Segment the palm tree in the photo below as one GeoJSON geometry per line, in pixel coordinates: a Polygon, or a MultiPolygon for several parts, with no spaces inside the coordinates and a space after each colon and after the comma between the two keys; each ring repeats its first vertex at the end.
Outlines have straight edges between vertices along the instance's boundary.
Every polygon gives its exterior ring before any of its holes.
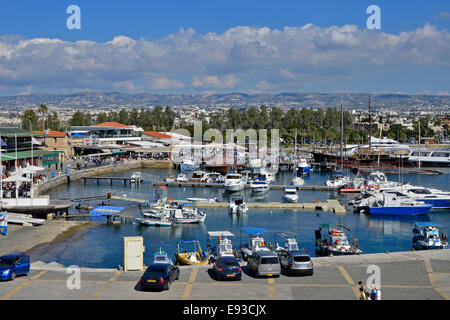
{"type": "Polygon", "coordinates": [[[45,129],[44,124],[45,118],[45,114],[48,110],[48,108],[45,104],[41,104],[39,107],[39,111],[42,115],[42,127],[41,125],[43,132],[45,129]]]}
{"type": "Polygon", "coordinates": [[[23,126],[24,129],[29,129],[27,130],[32,131],[36,125],[37,123],[37,116],[33,110],[31,109],[29,109],[25,111],[22,118],[23,126]],[[28,128],[26,127],[29,126],[28,128]]]}

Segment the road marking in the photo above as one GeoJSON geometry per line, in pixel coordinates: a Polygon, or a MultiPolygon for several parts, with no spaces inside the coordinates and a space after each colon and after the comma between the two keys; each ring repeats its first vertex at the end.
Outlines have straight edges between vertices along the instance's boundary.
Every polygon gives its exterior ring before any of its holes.
{"type": "Polygon", "coordinates": [[[424,261],[426,268],[427,273],[431,284],[434,290],[438,292],[444,299],[449,300],[450,300],[450,297],[438,286],[436,284],[435,276],[432,268],[430,259],[429,258],[425,258],[424,261]]]}
{"type": "Polygon", "coordinates": [[[186,286],[181,299],[184,300],[188,300],[190,296],[192,289],[193,283],[194,283],[199,269],[197,267],[193,267],[189,278],[188,283],[186,286]]]}
{"type": "Polygon", "coordinates": [[[29,279],[26,280],[22,283],[7,294],[0,298],[0,300],[7,300],[13,296],[15,294],[27,286],[33,281],[37,279],[42,275],[48,272],[46,271],[41,271],[41,272],[34,276],[29,279]]]}
{"type": "Polygon", "coordinates": [[[109,286],[120,276],[122,272],[120,271],[116,271],[114,274],[105,284],[93,298],[93,300],[96,300],[100,298],[104,293],[109,286]]]}
{"type": "Polygon", "coordinates": [[[358,288],[353,280],[343,266],[339,265],[337,267],[349,285],[351,286],[352,290],[357,298],[360,296],[358,288]]]}
{"type": "Polygon", "coordinates": [[[269,296],[270,300],[277,300],[277,297],[275,285],[275,280],[274,278],[270,278],[268,279],[269,291],[269,296]]]}

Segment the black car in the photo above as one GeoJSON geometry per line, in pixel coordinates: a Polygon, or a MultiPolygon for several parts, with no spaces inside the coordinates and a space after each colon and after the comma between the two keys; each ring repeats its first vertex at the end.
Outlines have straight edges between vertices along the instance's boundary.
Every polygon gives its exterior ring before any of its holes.
{"type": "Polygon", "coordinates": [[[226,256],[224,257],[220,257],[214,262],[213,266],[213,270],[218,280],[230,279],[241,280],[242,276],[241,269],[240,265],[237,259],[233,256],[226,256]]]}
{"type": "Polygon", "coordinates": [[[155,263],[148,266],[146,270],[142,276],[140,280],[140,285],[142,289],[161,289],[168,290],[172,281],[178,280],[180,272],[179,267],[164,263],[155,263]]]}

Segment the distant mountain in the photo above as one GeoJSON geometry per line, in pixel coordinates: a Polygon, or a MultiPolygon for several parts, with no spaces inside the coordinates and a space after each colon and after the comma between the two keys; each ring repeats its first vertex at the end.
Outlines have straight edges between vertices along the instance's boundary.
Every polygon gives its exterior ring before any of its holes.
{"type": "MultiPolygon", "coordinates": [[[[341,93],[290,93],[268,94],[252,94],[238,93],[193,95],[189,94],[153,94],[149,93],[129,94],[117,92],[80,92],[72,94],[37,94],[14,96],[6,96],[0,97],[0,110],[17,110],[35,107],[43,103],[54,107],[78,109],[136,107],[136,108],[149,107],[157,105],[165,106],[188,107],[196,106],[207,109],[219,106],[231,106],[241,108],[264,105],[282,107],[305,107],[316,108],[339,107],[341,103],[341,93]]],[[[373,109],[382,108],[401,109],[405,108],[422,109],[434,108],[448,110],[450,105],[450,95],[416,95],[394,94],[376,94],[353,93],[344,95],[344,109],[367,109],[368,98],[371,97],[371,104],[373,109]]]]}

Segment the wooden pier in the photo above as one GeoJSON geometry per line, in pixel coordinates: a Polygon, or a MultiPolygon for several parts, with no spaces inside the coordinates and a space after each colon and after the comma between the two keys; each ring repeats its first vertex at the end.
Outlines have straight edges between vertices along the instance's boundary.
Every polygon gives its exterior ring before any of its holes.
{"type": "Polygon", "coordinates": [[[136,180],[134,178],[124,177],[83,177],[82,179],[85,186],[87,181],[88,180],[92,180],[96,181],[97,184],[99,184],[101,180],[109,180],[109,181],[112,186],[113,182],[114,181],[123,181],[121,182],[125,185],[134,183],[139,184],[144,180],[138,180],[134,182],[132,181],[136,180]]]}
{"type": "MultiPolygon", "coordinates": [[[[218,188],[223,188],[223,184],[217,183],[210,183],[188,182],[154,182],[154,186],[159,186],[182,187],[197,187],[218,188]]],[[[337,187],[322,185],[305,185],[296,187],[299,190],[326,191],[339,191],[339,188],[337,187]]],[[[281,190],[285,187],[294,187],[296,186],[290,185],[276,185],[270,184],[270,190],[281,190]]],[[[249,189],[249,185],[245,185],[244,188],[249,189]]]]}

